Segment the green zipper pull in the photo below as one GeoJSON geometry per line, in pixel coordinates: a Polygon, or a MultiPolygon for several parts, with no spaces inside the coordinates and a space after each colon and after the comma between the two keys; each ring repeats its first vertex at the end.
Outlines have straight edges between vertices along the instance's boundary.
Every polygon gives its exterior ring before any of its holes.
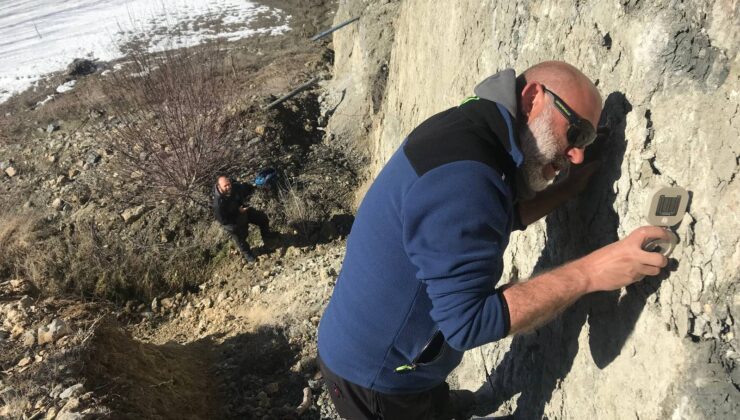
{"type": "Polygon", "coordinates": [[[412,364],[413,365],[403,365],[396,368],[395,367],[395,372],[398,373],[407,373],[415,370],[416,368],[416,366],[412,364]]]}

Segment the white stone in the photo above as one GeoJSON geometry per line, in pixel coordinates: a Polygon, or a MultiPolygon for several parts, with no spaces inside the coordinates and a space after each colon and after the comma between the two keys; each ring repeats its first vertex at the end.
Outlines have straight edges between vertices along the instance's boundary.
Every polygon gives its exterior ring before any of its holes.
{"type": "Polygon", "coordinates": [[[73,397],[76,397],[80,395],[84,392],[84,385],[80,383],[74,385],[69,387],[60,393],[59,398],[61,399],[65,399],[73,397]]]}

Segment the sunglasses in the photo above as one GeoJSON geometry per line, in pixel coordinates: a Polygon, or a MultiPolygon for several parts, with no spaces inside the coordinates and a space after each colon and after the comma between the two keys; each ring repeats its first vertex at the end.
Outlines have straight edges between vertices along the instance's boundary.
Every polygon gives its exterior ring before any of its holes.
{"type": "Polygon", "coordinates": [[[556,107],[561,114],[568,120],[569,124],[567,135],[567,140],[572,147],[580,148],[584,148],[591,144],[595,139],[597,135],[596,131],[590,122],[578,116],[576,112],[570,107],[556,94],[547,88],[543,86],[545,91],[552,95],[556,107]]]}

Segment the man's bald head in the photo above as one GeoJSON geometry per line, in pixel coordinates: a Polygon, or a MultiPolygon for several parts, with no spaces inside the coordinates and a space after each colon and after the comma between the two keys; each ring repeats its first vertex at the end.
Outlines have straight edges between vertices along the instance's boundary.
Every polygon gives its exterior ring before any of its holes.
{"type": "Polygon", "coordinates": [[[596,127],[601,113],[602,105],[601,97],[595,85],[581,72],[570,64],[556,61],[549,61],[532,66],[517,78],[518,121],[519,139],[525,161],[520,169],[522,176],[518,177],[521,197],[528,197],[550,185],[559,172],[565,170],[572,164],[581,164],[585,157],[585,146],[571,143],[568,139],[568,133],[571,128],[571,119],[556,110],[553,93],[566,103],[580,118],[590,121],[592,127],[596,127]]]}
{"type": "Polygon", "coordinates": [[[602,101],[600,93],[592,81],[579,70],[570,64],[559,61],[547,61],[532,66],[519,76],[518,83],[520,90],[534,82],[543,85],[558,95],[580,116],[588,120],[596,127],[602,110],[602,101]]]}
{"type": "Polygon", "coordinates": [[[217,178],[217,188],[220,193],[225,196],[230,196],[232,189],[232,185],[231,181],[227,176],[223,175],[219,175],[217,178]]]}

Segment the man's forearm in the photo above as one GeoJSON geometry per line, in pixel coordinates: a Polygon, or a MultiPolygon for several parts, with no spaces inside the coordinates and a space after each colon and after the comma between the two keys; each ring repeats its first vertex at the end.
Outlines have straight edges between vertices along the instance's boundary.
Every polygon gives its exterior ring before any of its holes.
{"type": "Polygon", "coordinates": [[[588,292],[588,278],[575,261],[533,278],[529,281],[512,285],[503,291],[509,310],[510,324],[510,334],[529,331],[534,329],[547,322],[588,292]]]}
{"type": "Polygon", "coordinates": [[[519,203],[519,213],[522,224],[526,226],[538,220],[548,214],[561,205],[575,194],[563,185],[556,184],[540,192],[533,198],[519,203]]]}

